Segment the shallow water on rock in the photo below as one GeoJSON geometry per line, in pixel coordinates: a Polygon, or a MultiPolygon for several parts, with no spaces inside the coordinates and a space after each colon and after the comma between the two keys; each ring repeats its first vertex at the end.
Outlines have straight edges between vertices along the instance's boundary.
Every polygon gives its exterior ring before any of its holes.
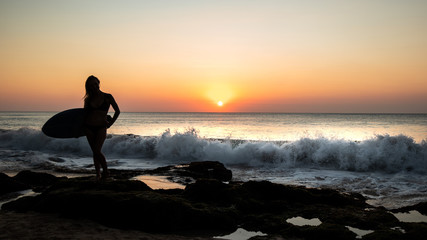
{"type": "Polygon", "coordinates": [[[372,230],[364,230],[348,226],[346,226],[348,229],[357,235],[356,239],[360,239],[364,236],[366,235],[375,232],[372,230]]]}
{"type": "Polygon", "coordinates": [[[308,219],[301,217],[296,217],[288,219],[285,221],[287,222],[297,226],[318,226],[322,223],[318,218],[308,219]]]}
{"type": "Polygon", "coordinates": [[[216,238],[219,239],[238,240],[247,240],[253,237],[258,236],[267,236],[267,234],[260,232],[258,232],[248,231],[242,228],[238,228],[235,232],[228,235],[222,236],[216,236],[212,238],[216,238]]]}
{"type": "Polygon", "coordinates": [[[24,190],[10,193],[2,196],[2,199],[0,199],[0,211],[2,207],[6,203],[14,201],[20,198],[30,196],[35,196],[41,194],[35,192],[31,189],[26,189],[28,190],[24,190]]]}
{"type": "Polygon", "coordinates": [[[148,185],[151,188],[155,190],[158,189],[184,189],[185,187],[184,185],[170,181],[167,176],[144,175],[141,175],[133,178],[133,179],[141,181],[148,185]]]}
{"type": "Polygon", "coordinates": [[[419,212],[415,210],[412,210],[412,211],[401,213],[392,213],[399,221],[409,223],[418,223],[422,222],[427,223],[427,216],[422,214],[419,212]]]}

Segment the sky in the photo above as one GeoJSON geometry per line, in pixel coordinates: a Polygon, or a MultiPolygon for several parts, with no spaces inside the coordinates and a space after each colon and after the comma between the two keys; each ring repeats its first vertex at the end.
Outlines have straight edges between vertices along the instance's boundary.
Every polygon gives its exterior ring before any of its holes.
{"type": "Polygon", "coordinates": [[[56,111],[83,106],[84,82],[89,75],[96,75],[101,82],[101,90],[113,94],[122,111],[133,112],[290,112],[361,113],[427,113],[427,0],[360,0],[354,1],[318,0],[218,0],[214,1],[192,0],[119,1],[99,0],[0,0],[0,111],[56,111]]]}

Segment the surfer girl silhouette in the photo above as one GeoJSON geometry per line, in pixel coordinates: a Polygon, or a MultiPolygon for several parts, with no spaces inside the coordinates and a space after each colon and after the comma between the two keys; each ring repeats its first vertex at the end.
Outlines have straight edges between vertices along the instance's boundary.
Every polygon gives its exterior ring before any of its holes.
{"type": "Polygon", "coordinates": [[[96,176],[97,180],[108,178],[109,174],[106,159],[103,153],[101,152],[103,144],[106,138],[107,129],[116,121],[120,113],[119,107],[111,94],[105,93],[100,90],[100,82],[97,77],[92,75],[87,78],[85,85],[86,93],[84,100],[84,108],[86,111],[86,116],[84,124],[85,133],[93,154],[93,159],[96,172],[96,176]],[[115,112],[112,118],[108,115],[109,106],[111,105],[115,112]],[[101,175],[101,167],[103,171],[101,175]]]}

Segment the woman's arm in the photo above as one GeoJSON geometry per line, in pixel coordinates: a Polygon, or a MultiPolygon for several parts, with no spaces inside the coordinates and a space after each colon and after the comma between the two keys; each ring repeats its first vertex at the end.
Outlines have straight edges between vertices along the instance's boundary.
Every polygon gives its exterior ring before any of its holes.
{"type": "Polygon", "coordinates": [[[109,123],[108,124],[108,128],[112,126],[117,119],[120,114],[120,110],[119,107],[114,98],[111,94],[108,94],[109,99],[110,103],[113,108],[115,112],[113,117],[109,123]]]}

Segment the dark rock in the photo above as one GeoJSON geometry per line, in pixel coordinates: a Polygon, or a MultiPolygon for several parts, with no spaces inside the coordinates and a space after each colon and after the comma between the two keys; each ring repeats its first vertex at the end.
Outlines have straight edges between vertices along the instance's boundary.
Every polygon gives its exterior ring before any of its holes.
{"type": "Polygon", "coordinates": [[[88,218],[109,226],[127,229],[135,229],[158,232],[194,229],[232,229],[236,227],[234,210],[213,208],[206,204],[193,204],[178,194],[165,194],[149,189],[144,183],[137,181],[115,181],[97,182],[87,179],[73,179],[58,182],[42,194],[31,198],[26,197],[4,205],[3,208],[7,210],[25,211],[29,210],[52,213],[58,213],[64,216],[79,218],[88,218]]]}
{"type": "Polygon", "coordinates": [[[12,178],[18,182],[31,186],[31,188],[35,189],[35,190],[49,186],[53,184],[59,180],[60,178],[57,177],[53,175],[46,173],[35,172],[27,170],[19,172],[16,176],[12,178]]]}
{"type": "Polygon", "coordinates": [[[250,181],[242,184],[240,195],[245,198],[241,201],[251,200],[255,205],[255,202],[260,202],[262,206],[258,206],[258,210],[268,210],[266,209],[259,209],[259,207],[265,207],[273,209],[279,208],[280,209],[287,209],[292,205],[311,204],[309,205],[319,204],[337,207],[354,206],[362,208],[369,207],[365,202],[365,198],[357,194],[343,194],[337,191],[330,189],[311,189],[300,186],[292,186],[272,183],[267,181],[250,181]],[[269,202],[269,205],[265,205],[264,202],[269,202]]]}
{"type": "Polygon", "coordinates": [[[97,181],[92,177],[81,177],[79,178],[63,179],[59,181],[46,190],[45,193],[53,192],[58,191],[67,191],[69,190],[86,192],[93,191],[108,191],[121,192],[144,191],[151,191],[153,190],[143,182],[134,180],[117,180],[97,181]]]}
{"type": "Polygon", "coordinates": [[[214,161],[204,161],[202,162],[191,162],[190,164],[186,164],[175,166],[168,166],[146,171],[146,173],[151,174],[161,175],[176,176],[183,178],[182,182],[186,183],[190,182],[188,178],[184,177],[190,177],[194,179],[214,179],[225,182],[232,180],[232,174],[231,170],[226,169],[222,163],[214,161]]]}
{"type": "MultiPolygon", "coordinates": [[[[394,239],[398,240],[403,239],[410,239],[410,238],[399,230],[387,229],[382,229],[384,230],[379,230],[372,233],[368,234],[364,236],[363,237],[364,240],[387,240],[394,239]]],[[[417,238],[420,239],[422,238],[417,238]]]]}
{"type": "Polygon", "coordinates": [[[5,174],[4,173],[0,173],[0,195],[13,192],[23,190],[32,188],[29,185],[19,182],[5,174]]]}
{"type": "MultiPolygon", "coordinates": [[[[251,231],[261,231],[269,235],[265,237],[258,237],[258,239],[268,239],[273,236],[288,239],[354,239],[356,235],[345,226],[374,230],[375,232],[363,237],[369,239],[419,239],[427,235],[427,223],[401,223],[385,208],[369,206],[360,194],[341,193],[330,189],[315,189],[277,184],[266,181],[232,182],[226,183],[214,178],[199,178],[196,182],[188,184],[185,189],[153,190],[141,181],[114,179],[97,181],[92,177],[53,180],[53,184],[36,197],[23,197],[15,201],[4,204],[3,209],[10,211],[33,211],[58,214],[65,217],[90,219],[111,227],[142,230],[150,232],[217,231],[232,232],[239,226],[251,231]],[[285,221],[297,215],[308,219],[319,218],[322,223],[318,226],[295,226],[285,221]],[[404,233],[395,228],[404,229],[404,233]]],[[[132,175],[136,173],[118,171],[112,174],[118,176],[132,175]]],[[[190,163],[183,172],[188,175],[190,163]]],[[[421,204],[416,207],[421,210],[425,205],[421,204]]],[[[0,179],[17,179],[7,178],[0,174],[0,179]]],[[[204,172],[203,167],[195,172],[204,172]]],[[[22,173],[22,175],[32,175],[32,173],[22,173]]],[[[179,171],[177,166],[173,171],[179,171]]],[[[42,182],[46,185],[50,181],[42,182]]],[[[196,170],[201,166],[195,166],[196,170]]]]}
{"type": "Polygon", "coordinates": [[[192,177],[196,179],[205,178],[216,179],[220,181],[230,181],[232,178],[232,174],[231,170],[226,169],[224,165],[222,163],[214,161],[206,161],[202,162],[191,162],[188,167],[188,171],[191,177],[192,177]]]}
{"type": "Polygon", "coordinates": [[[404,207],[397,209],[391,211],[395,212],[408,212],[414,210],[416,210],[422,214],[427,215],[427,202],[421,202],[423,203],[419,203],[413,206],[404,207]]]}
{"type": "Polygon", "coordinates": [[[216,204],[231,204],[233,198],[231,188],[229,185],[225,184],[218,180],[212,179],[200,179],[196,183],[188,185],[185,189],[184,193],[188,198],[199,201],[208,202],[216,204]]]}
{"type": "Polygon", "coordinates": [[[425,215],[427,215],[427,202],[422,202],[424,203],[420,203],[414,206],[414,209],[421,213],[425,215]]]}
{"type": "Polygon", "coordinates": [[[367,210],[361,208],[357,208],[353,206],[348,206],[344,208],[336,208],[330,209],[330,211],[321,215],[321,220],[324,220],[330,223],[341,224],[343,225],[356,227],[362,229],[368,229],[373,230],[386,229],[391,228],[396,226],[400,223],[394,216],[384,209],[378,208],[374,208],[367,210]]]}
{"type": "Polygon", "coordinates": [[[311,226],[306,226],[298,227],[291,225],[287,227],[280,231],[281,235],[288,239],[305,239],[309,240],[311,239],[315,240],[320,239],[342,240],[349,239],[355,239],[356,235],[344,226],[335,224],[323,223],[317,227],[311,226]]]}
{"type": "Polygon", "coordinates": [[[427,224],[425,223],[405,223],[402,228],[404,229],[406,233],[405,232],[404,238],[400,238],[403,239],[426,239],[427,233],[427,224]]]}
{"type": "Polygon", "coordinates": [[[142,170],[125,170],[109,169],[110,175],[112,177],[115,179],[125,180],[130,179],[136,176],[142,175],[146,172],[142,170]]]}
{"type": "Polygon", "coordinates": [[[185,192],[184,191],[183,189],[157,189],[153,191],[163,194],[172,195],[181,195],[185,192]]]}

